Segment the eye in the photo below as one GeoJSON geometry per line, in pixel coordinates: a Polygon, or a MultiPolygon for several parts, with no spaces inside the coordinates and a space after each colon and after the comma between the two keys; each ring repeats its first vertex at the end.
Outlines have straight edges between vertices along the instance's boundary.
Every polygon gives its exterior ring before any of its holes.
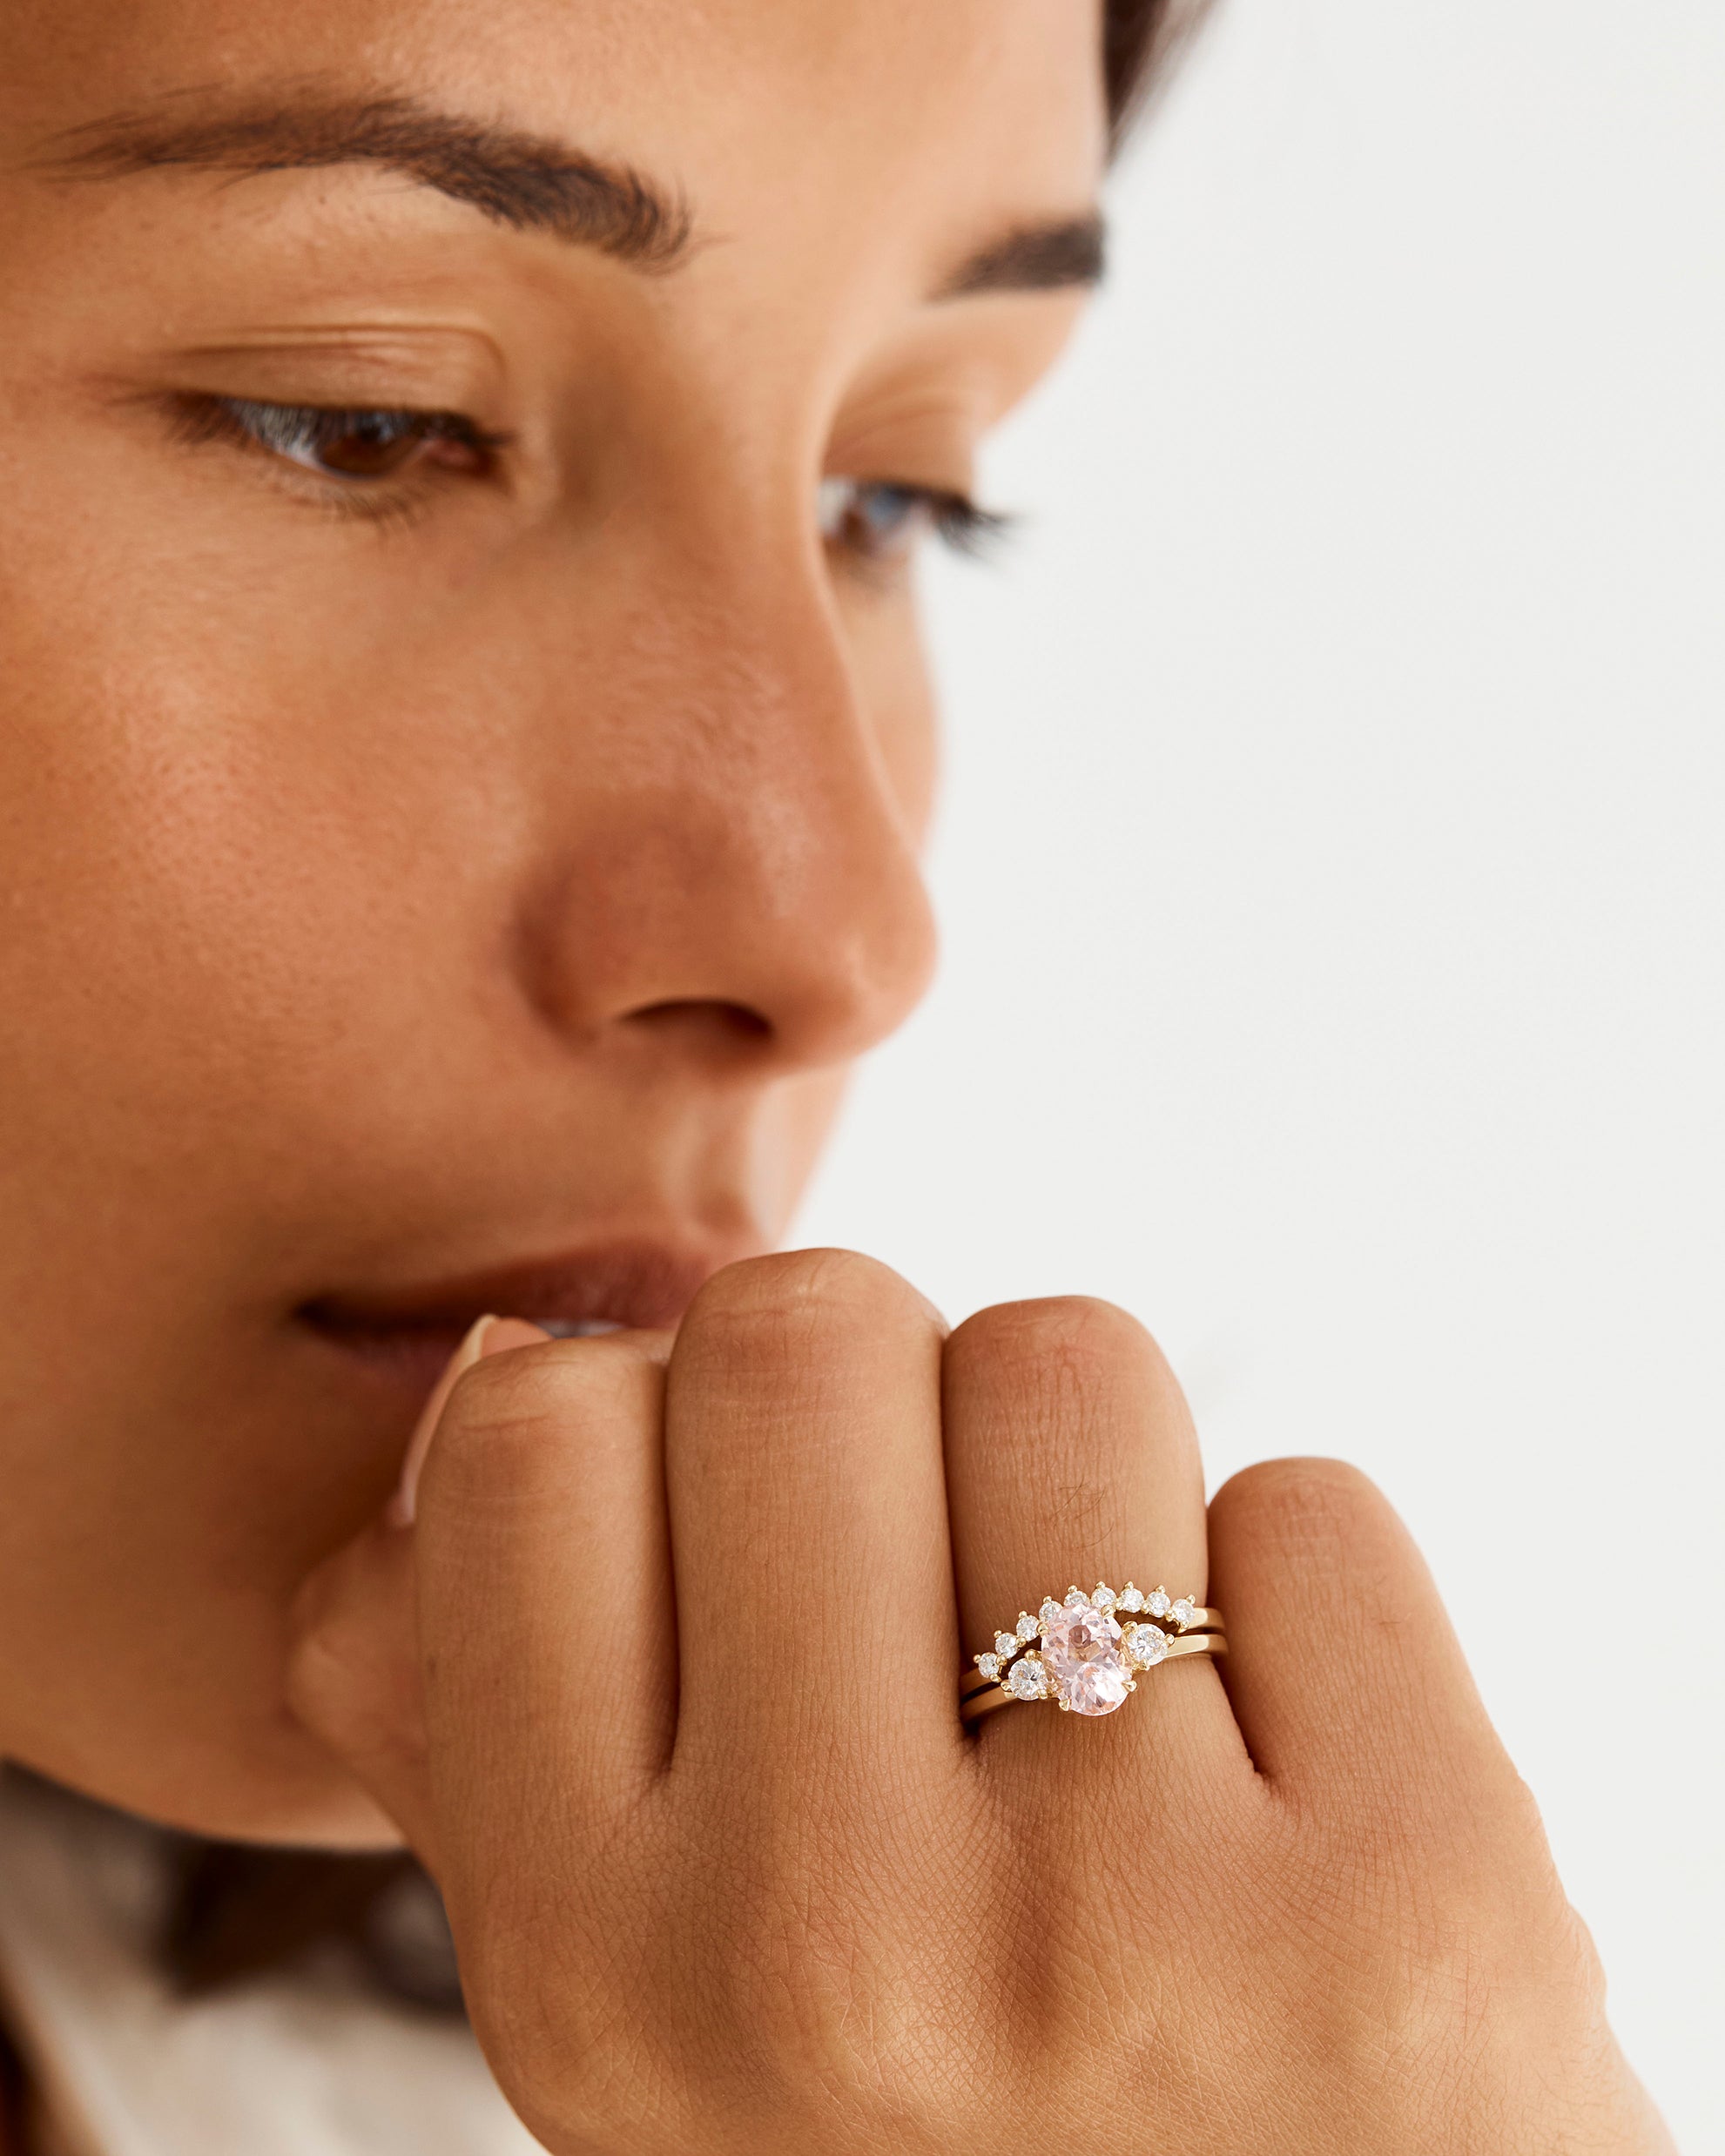
{"type": "Polygon", "coordinates": [[[182,408],[185,428],[196,439],[230,438],[255,446],[328,479],[356,485],[398,477],[418,465],[429,465],[483,475],[505,438],[486,434],[462,415],[446,412],[284,405],[226,397],[189,400],[182,408]]]}
{"type": "Polygon", "coordinates": [[[839,476],[822,480],[817,494],[817,522],[824,542],[869,563],[888,565],[906,560],[921,539],[931,532],[957,550],[977,554],[1009,528],[1009,519],[982,509],[958,492],[898,482],[864,482],[839,476]]]}

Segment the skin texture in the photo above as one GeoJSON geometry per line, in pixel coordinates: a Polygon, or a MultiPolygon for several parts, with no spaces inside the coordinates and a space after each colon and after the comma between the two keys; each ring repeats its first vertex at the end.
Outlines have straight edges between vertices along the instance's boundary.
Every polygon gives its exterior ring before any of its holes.
{"type": "Polygon", "coordinates": [[[321,1571],[303,1597],[295,1696],[422,1850],[443,1884],[480,2037],[511,2101],[552,2151],[1022,2153],[1145,2140],[1224,2152],[1621,2152],[1669,2147],[1609,2036],[1593,1951],[1554,1876],[1534,1807],[1491,1729],[1419,1556],[1378,1492],[1338,1462],[1277,1461],[1235,1477],[1206,1510],[1195,1437],[1177,1386],[1144,1331],[1119,1310],[1077,1298],[990,1309],[953,1331],[900,1278],[852,1253],[805,1251],[730,1267],[702,1290],[677,1334],[544,1344],[507,1321],[471,1344],[426,1455],[412,1525],[380,1524],[321,1571]],[[955,1638],[981,1639],[1076,1571],[1205,1592],[1229,1616],[1229,1662],[1170,1661],[1106,1721],[1013,1706],[967,1738],[954,1716],[955,1638]]]}
{"type": "Polygon", "coordinates": [[[0,1745],[68,1779],[192,1826],[263,1835],[374,1837],[381,1823],[280,1705],[281,1616],[303,1573],[383,1501],[432,1371],[360,1368],[292,1319],[308,1297],[383,1296],[620,1239],[669,1244],[700,1270],[778,1242],[854,1056],[899,1021],[927,980],[933,944],[915,856],[933,782],[930,709],[907,577],[820,546],[812,506],[823,473],[964,488],[980,435],[1055,355],[1079,304],[1070,292],[929,302],[957,263],[1021,219],[1091,209],[1102,147],[1094,25],[1027,7],[1003,37],[994,5],[837,7],[513,5],[46,4],[0,23],[0,1004],[19,1014],[0,1042],[0,1416],[8,1495],[0,1553],[0,1745]],[[53,165],[71,131],[118,111],[184,110],[207,83],[391,91],[628,159],[687,195],[701,239],[681,268],[649,275],[359,165],[249,179],[199,171],[67,180],[53,165]],[[519,439],[506,481],[435,473],[383,523],[264,454],[178,441],[162,400],[185,389],[309,402],[450,407],[519,439]]]}
{"type": "Polygon", "coordinates": [[[1213,2152],[1654,2149],[1664,2144],[1604,2025],[1596,1968],[1416,1556],[1377,1493],[1335,1465],[1283,1462],[1235,1480],[1210,1508],[1178,1388],[1133,1320],[1077,1301],[985,1311],[953,1334],[903,1281],[844,1252],[772,1257],[853,1059],[912,1007],[933,957],[917,864],[934,760],[907,560],[818,519],[822,480],[962,492],[980,438],[1054,360],[1079,304],[1071,290],[965,292],[961,265],[1018,232],[1088,214],[1104,153],[1095,17],[1028,0],[503,0],[258,8],[216,0],[27,0],[0,24],[0,1750],[117,1802],[200,1829],[340,1843],[408,1836],[445,1887],[479,2032],[509,2099],[554,2152],[1011,2152],[1158,2141],[1213,2152]],[[232,154],[145,172],[76,158],[112,115],[232,119],[284,97],[431,105],[647,173],[691,226],[681,259],[637,262],[510,223],[371,158],[246,174],[232,154]],[[1178,1662],[1105,1724],[1014,1708],[969,1740],[953,1705],[963,1648],[1077,1572],[1210,1593],[1231,1619],[1230,1669],[1178,1662]],[[335,479],[190,422],[215,400],[464,414],[493,446],[439,434],[397,484],[335,479]],[[467,1320],[490,1305],[628,1324],[605,1339],[482,1327],[428,1409],[430,1380],[467,1320]],[[417,1421],[413,1518],[390,1502],[417,1421]]]}

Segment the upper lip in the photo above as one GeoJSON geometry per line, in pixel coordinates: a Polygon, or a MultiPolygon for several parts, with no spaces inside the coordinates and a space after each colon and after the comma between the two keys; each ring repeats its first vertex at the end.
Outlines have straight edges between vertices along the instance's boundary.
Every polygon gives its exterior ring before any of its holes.
{"type": "Polygon", "coordinates": [[[631,1328],[670,1328],[678,1322],[700,1286],[731,1254],[650,1240],[619,1242],[384,1291],[362,1290],[319,1296],[301,1306],[300,1316],[320,1331],[361,1344],[413,1336],[457,1340],[478,1317],[494,1313],[560,1327],[596,1323],[631,1328]]]}

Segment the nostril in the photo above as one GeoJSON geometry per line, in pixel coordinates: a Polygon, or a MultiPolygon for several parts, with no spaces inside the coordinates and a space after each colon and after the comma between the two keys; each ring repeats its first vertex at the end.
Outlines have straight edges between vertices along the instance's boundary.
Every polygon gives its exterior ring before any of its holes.
{"type": "Polygon", "coordinates": [[[721,1000],[676,999],[646,1005],[629,1014],[628,1025],[652,1034],[684,1039],[691,1047],[706,1048],[709,1052],[737,1054],[772,1041],[775,1029],[766,1018],[749,1006],[721,1000]]]}

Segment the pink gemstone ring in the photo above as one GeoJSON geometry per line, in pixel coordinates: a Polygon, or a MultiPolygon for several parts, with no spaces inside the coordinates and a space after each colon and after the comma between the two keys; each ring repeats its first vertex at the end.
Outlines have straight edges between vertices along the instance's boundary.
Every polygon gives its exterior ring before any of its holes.
{"type": "Polygon", "coordinates": [[[1036,1615],[1021,1611],[1014,1631],[996,1634],[993,1649],[974,1656],[975,1668],[960,1683],[960,1715],[967,1727],[1001,1707],[1052,1700],[1063,1710],[1094,1716],[1113,1713],[1136,1688],[1137,1677],[1170,1659],[1194,1654],[1222,1654],[1227,1652],[1221,1614],[1187,1597],[1170,1598],[1161,1587],[1147,1593],[1129,1582],[1118,1593],[1102,1582],[1088,1593],[1073,1586],[1061,1601],[1045,1600],[1036,1615]]]}

